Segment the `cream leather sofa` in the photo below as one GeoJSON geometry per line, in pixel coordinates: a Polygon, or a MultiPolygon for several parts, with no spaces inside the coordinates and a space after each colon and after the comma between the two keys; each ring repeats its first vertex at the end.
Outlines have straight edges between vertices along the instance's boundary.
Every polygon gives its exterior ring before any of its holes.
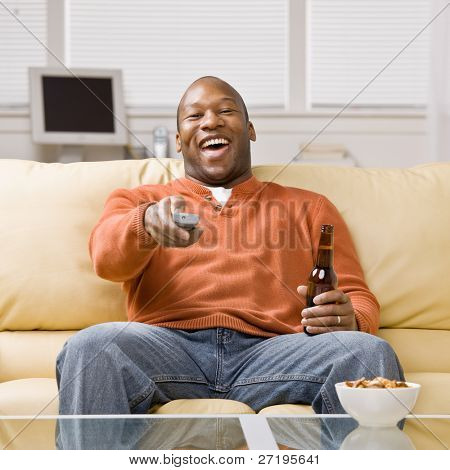
{"type": "MultiPolygon", "coordinates": [[[[87,162],[71,164],[44,164],[30,161],[0,160],[0,415],[57,414],[58,404],[55,371],[55,358],[66,340],[78,330],[100,322],[126,321],[124,298],[120,285],[100,279],[93,271],[87,247],[89,233],[101,214],[105,199],[116,187],[133,187],[143,183],[164,183],[183,174],[182,160],[149,159],[140,161],[87,162]]],[[[380,336],[389,341],[399,356],[409,381],[421,383],[423,387],[414,412],[419,413],[450,413],[450,210],[450,164],[440,163],[405,169],[371,169],[337,168],[291,165],[283,171],[280,165],[255,166],[253,172],[261,180],[273,180],[284,185],[300,187],[326,194],[340,210],[352,233],[369,286],[377,297],[382,307],[380,336]]],[[[254,413],[246,404],[221,400],[179,400],[150,410],[159,413],[189,413],[193,412],[254,413]]],[[[311,407],[290,404],[270,407],[262,413],[311,413],[311,407]]]]}

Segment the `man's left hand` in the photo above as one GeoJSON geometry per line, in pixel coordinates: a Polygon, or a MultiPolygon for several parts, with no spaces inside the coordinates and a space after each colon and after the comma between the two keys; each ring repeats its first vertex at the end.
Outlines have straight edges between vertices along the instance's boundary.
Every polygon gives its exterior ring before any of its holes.
{"type": "MultiPolygon", "coordinates": [[[[357,331],[358,327],[353,307],[349,296],[339,289],[335,289],[316,296],[313,300],[317,306],[306,308],[301,312],[302,318],[301,322],[310,334],[319,334],[334,331],[357,331]]],[[[297,287],[298,293],[306,298],[307,287],[302,285],[297,287]]]]}

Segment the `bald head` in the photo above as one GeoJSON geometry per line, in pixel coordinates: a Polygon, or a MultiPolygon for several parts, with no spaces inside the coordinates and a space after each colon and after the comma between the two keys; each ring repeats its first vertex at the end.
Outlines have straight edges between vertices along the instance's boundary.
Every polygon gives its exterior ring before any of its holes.
{"type": "Polygon", "coordinates": [[[177,108],[177,131],[179,131],[179,121],[180,109],[182,108],[183,102],[186,96],[190,89],[203,80],[207,80],[209,81],[216,82],[222,86],[228,88],[232,95],[236,97],[237,101],[243,109],[246,122],[248,123],[249,119],[247,108],[243,99],[236,89],[229,84],[225,81],[217,77],[213,76],[203,76],[192,82],[184,93],[181,99],[177,108]]]}

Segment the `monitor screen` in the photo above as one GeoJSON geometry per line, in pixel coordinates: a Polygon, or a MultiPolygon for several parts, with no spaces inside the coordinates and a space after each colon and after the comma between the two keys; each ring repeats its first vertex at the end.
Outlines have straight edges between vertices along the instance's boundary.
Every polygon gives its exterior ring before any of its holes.
{"type": "Polygon", "coordinates": [[[52,76],[42,76],[42,85],[44,116],[44,132],[102,133],[115,133],[112,78],[88,77],[52,76]]]}
{"type": "Polygon", "coordinates": [[[126,112],[124,102],[122,83],[122,73],[120,69],[89,68],[74,68],[70,70],[60,67],[30,67],[29,72],[30,81],[31,113],[32,134],[34,142],[45,144],[59,144],[64,146],[107,145],[126,145],[128,141],[128,129],[126,125],[126,112]]]}

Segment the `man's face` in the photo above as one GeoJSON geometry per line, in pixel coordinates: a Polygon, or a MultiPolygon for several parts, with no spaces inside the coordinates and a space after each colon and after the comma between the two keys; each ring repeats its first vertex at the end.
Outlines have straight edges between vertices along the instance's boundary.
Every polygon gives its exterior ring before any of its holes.
{"type": "Polygon", "coordinates": [[[181,151],[184,157],[186,175],[191,176],[198,180],[211,185],[225,184],[243,174],[251,168],[250,147],[250,140],[256,141],[256,136],[252,122],[246,122],[243,106],[233,90],[224,83],[215,80],[205,79],[194,84],[187,92],[182,100],[179,111],[179,131],[176,136],[177,153],[181,151]],[[210,141],[215,138],[223,139],[218,145],[210,141]]]}

